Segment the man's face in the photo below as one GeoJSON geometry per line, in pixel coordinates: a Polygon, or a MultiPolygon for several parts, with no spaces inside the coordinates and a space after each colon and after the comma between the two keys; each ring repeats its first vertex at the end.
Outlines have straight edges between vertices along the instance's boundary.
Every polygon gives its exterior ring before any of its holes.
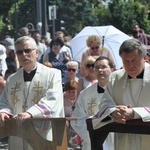
{"type": "Polygon", "coordinates": [[[111,69],[108,62],[105,58],[104,60],[100,60],[96,62],[94,68],[95,66],[95,75],[98,80],[99,83],[104,83],[108,82],[109,78],[109,76],[113,70],[112,67],[111,69]]]}
{"type": "Polygon", "coordinates": [[[37,43],[40,42],[41,38],[39,34],[36,34],[33,36],[34,38],[37,43]]]}
{"type": "Polygon", "coordinates": [[[122,54],[122,59],[124,67],[128,75],[129,75],[134,78],[135,77],[139,75],[142,71],[144,69],[145,57],[147,56],[142,56],[142,54],[140,54],[138,50],[134,50],[134,51],[128,53],[124,52],[122,54]]]}
{"type": "Polygon", "coordinates": [[[139,31],[140,29],[141,28],[137,25],[134,25],[133,28],[134,31],[139,31]]]}
{"type": "Polygon", "coordinates": [[[138,25],[134,25],[132,28],[133,35],[134,34],[138,34],[140,29],[140,28],[138,25]]]}
{"type": "Polygon", "coordinates": [[[64,35],[61,33],[56,36],[63,41],[64,41],[64,35]]]}
{"type": "Polygon", "coordinates": [[[32,45],[28,39],[27,41],[26,41],[22,43],[20,43],[16,45],[16,54],[17,54],[20,65],[26,70],[34,69],[31,67],[35,67],[36,61],[37,56],[38,58],[38,50],[34,47],[32,45]],[[27,53],[26,51],[27,49],[27,53]]]}
{"type": "Polygon", "coordinates": [[[23,31],[22,29],[22,36],[28,36],[29,34],[28,30],[24,29],[23,31]]]}

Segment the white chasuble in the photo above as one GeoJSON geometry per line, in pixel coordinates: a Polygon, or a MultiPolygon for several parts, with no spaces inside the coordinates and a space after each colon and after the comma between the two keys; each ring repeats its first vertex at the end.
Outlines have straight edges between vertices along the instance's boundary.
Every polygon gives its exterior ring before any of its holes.
{"type": "MultiPolygon", "coordinates": [[[[0,98],[0,112],[5,112],[9,114],[16,115],[23,112],[27,112],[31,114],[33,118],[45,118],[60,117],[64,117],[63,95],[62,88],[61,76],[61,72],[58,70],[53,68],[49,68],[39,63],[38,63],[36,72],[31,82],[24,82],[23,73],[23,68],[21,68],[14,74],[10,76],[7,80],[6,84],[6,88],[4,89],[0,98]]],[[[33,123],[35,128],[39,135],[48,140],[52,140],[52,136],[51,123],[48,121],[34,121],[33,123]]],[[[11,135],[9,142],[9,149],[12,150],[31,150],[31,147],[23,140],[19,138],[12,136],[11,135]]]]}
{"type": "MultiPolygon", "coordinates": [[[[143,87],[142,83],[143,85],[142,79],[130,78],[132,79],[127,79],[127,84],[125,89],[124,87],[123,100],[123,104],[126,105],[131,105],[131,107],[142,106],[142,101],[141,99],[143,87]]],[[[115,136],[116,146],[115,150],[147,150],[142,148],[144,146],[141,142],[143,138],[147,138],[147,135],[142,135],[138,134],[138,136],[135,134],[126,134],[116,133],[115,136]],[[123,148],[122,145],[125,145],[123,148]]]]}
{"type": "MultiPolygon", "coordinates": [[[[118,105],[131,105],[131,106],[135,113],[134,118],[135,119],[139,119],[141,118],[143,122],[147,122],[150,121],[150,65],[146,63],[145,64],[144,72],[143,77],[143,79],[135,78],[133,78],[129,79],[127,74],[124,69],[118,70],[114,72],[111,74],[109,82],[106,87],[102,100],[100,109],[96,116],[98,118],[93,118],[93,127],[96,129],[101,127],[108,123],[112,122],[112,120],[103,122],[100,122],[109,115],[116,109],[115,106],[118,105]]],[[[150,148],[150,135],[134,134],[116,133],[115,136],[116,145],[115,150],[149,150],[150,148]]]]}
{"type": "MultiPolygon", "coordinates": [[[[81,139],[83,139],[83,145],[82,150],[91,150],[91,145],[89,135],[89,133],[87,129],[86,120],[89,116],[93,116],[94,115],[98,112],[99,108],[99,106],[101,103],[101,101],[103,93],[98,93],[97,88],[97,83],[95,83],[95,84],[87,88],[80,92],[80,93],[76,102],[75,108],[73,112],[72,117],[76,117],[79,119],[76,121],[71,121],[71,124],[74,130],[80,135],[81,139]]],[[[104,143],[103,148],[104,146],[104,150],[113,150],[113,147],[112,147],[114,138],[112,134],[111,136],[108,136],[108,138],[104,143]],[[112,148],[111,149],[110,146],[111,145],[112,148]],[[110,149],[107,148],[109,147],[110,149]]]]}

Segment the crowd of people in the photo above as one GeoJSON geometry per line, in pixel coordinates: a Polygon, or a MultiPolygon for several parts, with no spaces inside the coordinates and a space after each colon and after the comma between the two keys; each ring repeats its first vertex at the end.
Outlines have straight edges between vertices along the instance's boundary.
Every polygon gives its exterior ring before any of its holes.
{"type": "MultiPolygon", "coordinates": [[[[97,127],[94,120],[98,120],[102,121],[107,117],[111,120],[120,123],[126,123],[127,120],[140,118],[144,121],[149,121],[150,116],[149,111],[149,101],[150,71],[149,59],[146,47],[150,41],[150,36],[143,31],[138,25],[133,25],[133,38],[123,42],[120,48],[119,53],[123,63],[122,69],[116,70],[113,58],[109,50],[101,46],[102,42],[100,37],[96,35],[91,35],[87,38],[86,43],[88,48],[82,55],[81,63],[74,60],[72,55],[70,42],[71,36],[64,36],[63,31],[57,31],[54,38],[49,41],[42,40],[40,33],[37,32],[30,34],[27,28],[23,27],[21,30],[22,36],[15,40],[11,37],[7,36],[0,45],[0,127],[5,126],[5,121],[12,118],[17,120],[17,125],[21,127],[25,119],[30,118],[39,117],[43,118],[48,117],[75,117],[78,119],[67,123],[68,131],[68,144],[73,148],[77,147],[83,150],[91,150],[90,138],[86,126],[86,119],[89,117],[94,116],[93,122],[93,126],[97,127]]],[[[104,150],[119,150],[124,148],[124,150],[148,150],[149,146],[149,143],[143,140],[145,136],[138,135],[122,134],[123,135],[111,133],[105,141],[103,145],[104,150]],[[130,140],[132,144],[128,144],[130,140]]],[[[39,122],[34,124],[37,131],[40,135],[49,140],[52,140],[52,134],[50,122],[39,122]]],[[[32,150],[29,144],[17,137],[9,136],[9,149],[32,150]]]]}

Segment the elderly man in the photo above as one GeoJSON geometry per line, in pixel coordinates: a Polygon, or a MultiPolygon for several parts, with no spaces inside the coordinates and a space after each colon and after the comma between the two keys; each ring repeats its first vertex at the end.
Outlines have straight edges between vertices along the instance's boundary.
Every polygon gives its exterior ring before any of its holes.
{"type": "Polygon", "coordinates": [[[21,32],[22,36],[30,36],[29,29],[27,27],[23,27],[22,29],[21,27],[21,32]]]}
{"type": "MultiPolygon", "coordinates": [[[[150,65],[145,61],[146,55],[146,49],[145,45],[140,42],[139,40],[135,39],[130,39],[123,42],[120,48],[119,53],[121,57],[123,62],[124,68],[113,73],[112,74],[108,83],[102,99],[102,104],[99,112],[96,116],[101,118],[93,120],[93,127],[98,128],[102,125],[101,121],[107,117],[111,116],[113,121],[120,123],[125,124],[127,120],[136,119],[140,118],[145,122],[150,121],[150,91],[149,93],[150,85],[150,65]],[[99,123],[99,126],[96,124],[99,123]]],[[[150,135],[128,134],[124,134],[116,133],[115,144],[115,150],[149,150],[150,146],[150,135]]],[[[102,124],[107,123],[105,120],[102,124]]]]}
{"type": "MultiPolygon", "coordinates": [[[[5,89],[3,91],[0,100],[0,126],[4,126],[7,119],[16,118],[18,127],[19,125],[20,127],[25,119],[39,117],[44,118],[59,117],[63,117],[64,115],[63,99],[63,95],[61,83],[61,72],[58,70],[53,68],[49,68],[37,62],[36,60],[38,56],[38,50],[34,39],[28,36],[24,36],[19,38],[18,38],[15,44],[16,53],[18,57],[19,62],[22,67],[14,74],[8,77],[5,89]]],[[[9,149],[14,150],[26,150],[26,149],[30,150],[31,148],[26,142],[19,138],[15,137],[10,137],[9,144],[9,149]]],[[[47,123],[39,122],[37,123],[39,124],[35,123],[36,130],[39,134],[46,139],[51,140],[51,127],[46,126],[47,123]]]]}
{"type": "MultiPolygon", "coordinates": [[[[82,150],[91,150],[90,140],[86,125],[86,119],[90,116],[91,116],[95,115],[98,111],[98,105],[101,105],[101,99],[103,94],[105,90],[105,87],[109,79],[110,74],[114,71],[114,65],[110,59],[106,57],[102,56],[101,56],[97,58],[94,64],[95,71],[95,75],[98,80],[98,82],[82,91],[80,93],[75,106],[72,117],[76,117],[79,119],[76,121],[72,121],[71,124],[73,128],[80,136],[83,141],[82,144],[82,150]]],[[[113,150],[113,141],[112,143],[109,139],[108,143],[105,143],[104,148],[104,150],[113,150]]]]}
{"type": "Polygon", "coordinates": [[[47,47],[47,46],[39,41],[41,41],[41,35],[39,33],[35,32],[33,35],[33,37],[37,45],[38,49],[39,52],[37,53],[39,53],[37,59],[38,62],[43,63],[43,58],[45,51],[46,53],[47,47]]]}

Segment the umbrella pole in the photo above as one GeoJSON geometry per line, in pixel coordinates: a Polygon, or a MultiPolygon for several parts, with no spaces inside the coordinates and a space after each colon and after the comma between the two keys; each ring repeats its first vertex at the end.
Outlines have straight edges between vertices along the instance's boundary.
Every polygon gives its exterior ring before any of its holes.
{"type": "Polygon", "coordinates": [[[102,36],[102,47],[104,47],[104,40],[105,36],[102,36]]]}
{"type": "Polygon", "coordinates": [[[105,36],[102,36],[102,50],[101,54],[103,54],[104,44],[104,40],[105,36]]]}

